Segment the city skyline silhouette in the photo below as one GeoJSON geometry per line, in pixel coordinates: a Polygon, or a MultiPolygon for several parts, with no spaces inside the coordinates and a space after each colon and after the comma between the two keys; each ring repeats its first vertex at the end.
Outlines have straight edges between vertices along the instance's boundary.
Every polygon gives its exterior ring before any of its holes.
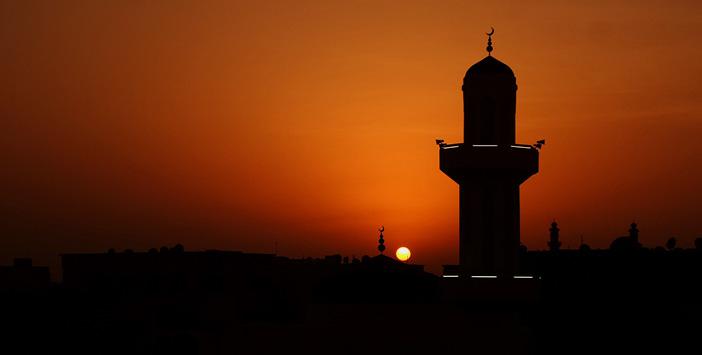
{"type": "Polygon", "coordinates": [[[702,172],[697,144],[702,133],[702,60],[700,4],[687,1],[560,2],[549,0],[538,4],[395,2],[269,1],[91,2],[63,0],[0,2],[0,159],[0,352],[11,354],[381,354],[546,354],[639,353],[688,354],[698,352],[702,318],[702,219],[699,212],[702,172]]]}

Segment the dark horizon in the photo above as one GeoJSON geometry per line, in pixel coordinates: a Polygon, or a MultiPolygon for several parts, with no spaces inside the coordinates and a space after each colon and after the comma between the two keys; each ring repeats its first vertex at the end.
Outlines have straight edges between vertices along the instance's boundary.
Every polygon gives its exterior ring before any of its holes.
{"type": "Polygon", "coordinates": [[[192,252],[180,246],[145,252],[122,251],[93,254],[66,254],[61,257],[65,276],[63,283],[50,285],[46,268],[33,266],[29,260],[17,260],[14,266],[0,266],[0,309],[4,316],[1,335],[3,350],[87,353],[204,354],[305,352],[309,354],[348,353],[386,353],[411,346],[411,353],[462,354],[469,350],[499,354],[584,354],[611,349],[634,352],[655,351],[670,354],[687,353],[698,347],[702,270],[702,238],[694,250],[678,250],[672,242],[665,249],[647,250],[638,245],[636,226],[632,225],[629,235],[613,241],[611,250],[559,250],[558,229],[555,222],[551,229],[550,251],[519,251],[519,274],[512,277],[481,275],[465,276],[458,268],[447,266],[442,278],[425,272],[421,266],[398,261],[384,255],[380,242],[377,255],[353,261],[338,255],[317,259],[289,259],[271,255],[221,251],[192,252]]]}

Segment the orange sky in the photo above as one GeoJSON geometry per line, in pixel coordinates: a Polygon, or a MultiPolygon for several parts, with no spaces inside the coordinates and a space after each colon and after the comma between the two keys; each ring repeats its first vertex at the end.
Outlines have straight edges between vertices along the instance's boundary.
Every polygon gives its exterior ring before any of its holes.
{"type": "Polygon", "coordinates": [[[494,55],[512,67],[517,77],[517,142],[527,143],[546,137],[539,174],[522,185],[522,240],[531,248],[544,248],[550,221],[555,217],[560,222],[564,246],[576,247],[581,234],[593,247],[605,247],[635,219],[640,225],[642,242],[647,246],[661,245],[672,235],[686,248],[702,233],[699,140],[702,135],[702,4],[698,1],[519,1],[508,2],[426,1],[258,1],[240,5],[231,1],[17,1],[0,1],[0,264],[25,255],[53,265],[61,252],[102,251],[110,247],[142,249],[181,242],[189,249],[215,248],[271,253],[277,240],[280,254],[297,257],[341,253],[345,255],[375,254],[378,225],[385,224],[388,249],[410,246],[414,262],[427,264],[433,272],[443,263],[456,263],[458,235],[458,187],[439,171],[435,137],[462,142],[461,80],[468,67],[485,56],[485,32],[495,26],[494,55]]]}

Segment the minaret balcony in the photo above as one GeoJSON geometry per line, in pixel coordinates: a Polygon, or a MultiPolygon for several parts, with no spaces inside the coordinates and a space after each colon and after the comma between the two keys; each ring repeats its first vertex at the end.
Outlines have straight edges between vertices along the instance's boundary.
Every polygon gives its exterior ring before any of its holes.
{"type": "Polygon", "coordinates": [[[441,144],[440,149],[440,170],[458,183],[474,180],[513,179],[517,182],[521,183],[538,172],[538,166],[539,150],[529,145],[523,145],[463,144],[441,144]]]}

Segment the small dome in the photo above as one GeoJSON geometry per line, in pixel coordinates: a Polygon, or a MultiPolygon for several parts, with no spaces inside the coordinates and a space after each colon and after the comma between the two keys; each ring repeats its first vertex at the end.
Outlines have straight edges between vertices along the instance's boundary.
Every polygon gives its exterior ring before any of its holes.
{"type": "Polygon", "coordinates": [[[476,76],[505,76],[514,77],[514,73],[509,66],[505,64],[491,56],[488,56],[483,59],[470,67],[466,74],[465,79],[476,76]]]}

